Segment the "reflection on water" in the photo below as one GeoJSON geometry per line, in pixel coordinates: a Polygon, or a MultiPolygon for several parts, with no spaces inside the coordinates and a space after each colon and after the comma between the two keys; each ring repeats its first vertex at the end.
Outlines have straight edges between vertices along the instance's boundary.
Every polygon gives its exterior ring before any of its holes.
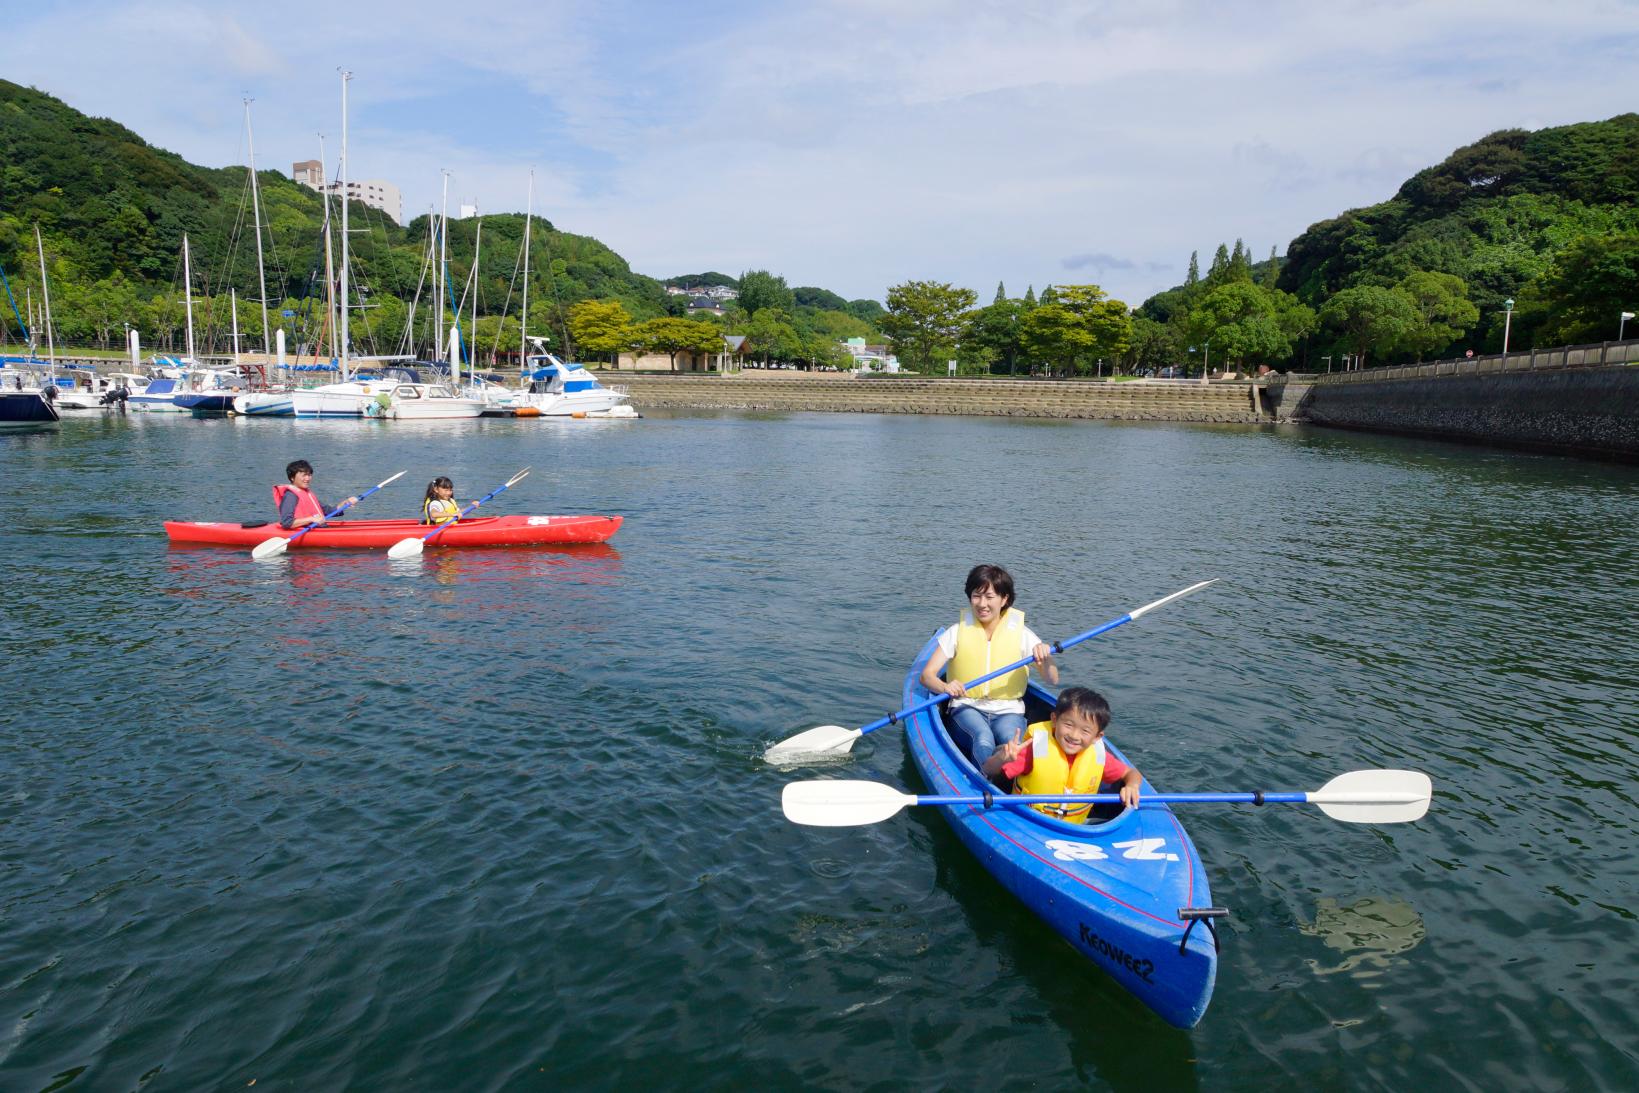
{"type": "Polygon", "coordinates": [[[1422,919],[1411,905],[1402,901],[1367,897],[1345,906],[1326,896],[1317,902],[1312,922],[1298,924],[1303,935],[1322,939],[1327,947],[1344,955],[1337,964],[1311,959],[1306,962],[1317,975],[1352,973],[1360,980],[1372,980],[1393,965],[1393,957],[1411,951],[1425,939],[1426,932],[1422,919]]]}

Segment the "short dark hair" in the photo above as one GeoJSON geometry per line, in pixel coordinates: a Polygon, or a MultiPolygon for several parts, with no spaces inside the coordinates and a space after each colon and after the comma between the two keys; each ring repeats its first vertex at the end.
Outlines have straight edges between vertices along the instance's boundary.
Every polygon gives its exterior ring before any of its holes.
{"type": "Polygon", "coordinates": [[[971,569],[967,577],[964,592],[970,597],[977,591],[988,587],[1004,599],[1003,610],[1010,608],[1015,600],[1015,588],[1013,578],[1003,567],[981,563],[971,569]]]}
{"type": "Polygon", "coordinates": [[[287,480],[293,481],[295,475],[300,472],[313,473],[313,469],[310,463],[305,460],[298,459],[288,464],[286,470],[287,476],[287,480]]]}
{"type": "Polygon", "coordinates": [[[1112,719],[1112,715],[1108,702],[1101,694],[1088,688],[1077,686],[1072,686],[1064,689],[1059,695],[1054,710],[1054,716],[1072,711],[1081,717],[1095,721],[1101,733],[1106,731],[1112,719]]]}

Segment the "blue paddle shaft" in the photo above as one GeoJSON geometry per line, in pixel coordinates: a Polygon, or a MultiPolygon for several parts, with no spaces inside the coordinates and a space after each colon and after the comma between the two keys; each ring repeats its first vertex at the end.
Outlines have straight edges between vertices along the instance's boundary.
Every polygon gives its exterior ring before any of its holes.
{"type": "Polygon", "coordinates": [[[351,505],[360,501],[383,487],[379,484],[365,491],[357,497],[356,501],[344,503],[331,512],[325,515],[320,523],[308,525],[301,530],[287,538],[287,544],[295,541],[310,531],[322,526],[330,520],[347,510],[351,505]]]}
{"type": "Polygon", "coordinates": [[[427,540],[453,525],[472,511],[508,488],[512,484],[510,482],[502,485],[460,511],[457,517],[440,525],[421,537],[423,541],[427,540]]]}
{"type": "MultiPolygon", "coordinates": [[[[860,733],[864,735],[896,722],[903,718],[933,707],[949,699],[950,694],[941,694],[927,701],[889,715],[861,728],[860,733]]],[[[1133,616],[1129,613],[1086,632],[1052,645],[1052,652],[1058,653],[1115,628],[1131,620],[1133,616]]],[[[1027,657],[963,684],[965,688],[974,687],[1030,664],[1034,661],[1034,657],[1027,657]]]]}
{"type": "MultiPolygon", "coordinates": [[[[916,805],[1025,806],[1039,804],[1078,803],[1111,804],[1122,802],[1120,795],[1114,793],[1041,795],[1010,795],[999,791],[990,797],[963,795],[933,795],[916,797],[916,805]]],[[[1308,803],[1309,794],[1305,792],[1202,792],[1190,793],[1149,794],[1141,796],[1141,802],[1170,804],[1187,803],[1308,803]]]]}

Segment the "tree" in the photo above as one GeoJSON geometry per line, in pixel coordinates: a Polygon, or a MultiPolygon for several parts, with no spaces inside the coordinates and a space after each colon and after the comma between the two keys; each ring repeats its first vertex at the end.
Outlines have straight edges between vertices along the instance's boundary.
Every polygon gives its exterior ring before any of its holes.
{"type": "Polygon", "coordinates": [[[584,352],[610,355],[611,361],[618,362],[619,353],[630,348],[635,340],[631,316],[619,301],[585,301],[568,308],[568,328],[573,340],[584,352]]]}
{"type": "Polygon", "coordinates": [[[1174,363],[1182,353],[1182,347],[1178,342],[1174,328],[1149,318],[1134,316],[1131,322],[1131,335],[1128,349],[1121,359],[1128,369],[1135,372],[1145,369],[1160,369],[1174,363]]]}
{"type": "Polygon", "coordinates": [[[1222,358],[1243,366],[1250,358],[1265,361],[1286,358],[1295,340],[1314,325],[1314,313],[1288,294],[1265,289],[1247,280],[1234,280],[1213,288],[1190,314],[1186,330],[1190,341],[1215,348],[1222,358]]]}
{"type": "Polygon", "coordinates": [[[1192,251],[1188,266],[1188,270],[1184,284],[1185,289],[1193,289],[1200,281],[1198,256],[1198,251],[1192,251]]]}
{"type": "Polygon", "coordinates": [[[1019,325],[1025,310],[1022,301],[1003,298],[970,314],[966,328],[960,337],[963,347],[978,346],[987,351],[990,360],[1005,363],[1009,375],[1015,371],[1022,352],[1019,336],[1019,325]]]}
{"type": "Polygon", "coordinates": [[[765,308],[775,308],[788,312],[796,308],[796,297],[783,278],[772,274],[765,270],[754,270],[743,273],[739,279],[740,284],[738,304],[750,317],[765,308]]]}
{"type": "Polygon", "coordinates": [[[1072,368],[1077,358],[1092,346],[1092,335],[1078,315],[1068,307],[1059,303],[1042,303],[1027,313],[1020,325],[1019,339],[1025,352],[1032,360],[1046,365],[1072,368]]]}
{"type": "Polygon", "coordinates": [[[772,307],[766,307],[758,310],[744,328],[746,340],[745,351],[760,356],[765,363],[806,359],[805,347],[801,336],[784,310],[772,307]]]}
{"type": "Polygon", "coordinates": [[[1387,354],[1406,343],[1419,326],[1420,317],[1409,299],[1399,292],[1377,286],[1361,286],[1342,290],[1330,297],[1320,312],[1320,321],[1328,329],[1336,333],[1342,346],[1364,359],[1366,353],[1387,354]]]}
{"type": "Polygon", "coordinates": [[[996,295],[992,304],[999,304],[1005,302],[1007,299],[1004,281],[999,281],[996,295]]]}
{"type": "Polygon", "coordinates": [[[1406,297],[1416,311],[1419,321],[1417,326],[1402,343],[1402,347],[1413,351],[1421,361],[1426,353],[1435,352],[1451,345],[1476,324],[1479,318],[1478,308],[1467,298],[1466,286],[1461,279],[1449,274],[1425,271],[1408,274],[1394,289],[1406,297]]]}
{"type": "MultiPolygon", "coordinates": [[[[1584,343],[1614,338],[1620,327],[1619,316],[1622,311],[1635,311],[1639,298],[1639,231],[1579,237],[1561,252],[1538,282],[1522,293],[1521,310],[1547,314],[1541,331],[1548,344],[1584,343]]],[[[1633,331],[1637,325],[1630,320],[1627,327],[1633,331]]]]}
{"type": "Polygon", "coordinates": [[[896,353],[913,371],[928,372],[952,356],[969,311],[976,301],[976,293],[971,289],[957,288],[947,282],[909,281],[889,288],[887,295],[888,311],[881,321],[881,328],[893,343],[896,353]]]}
{"type": "Polygon", "coordinates": [[[676,355],[680,352],[705,354],[723,352],[724,344],[722,334],[712,325],[694,320],[665,317],[648,320],[636,328],[636,339],[647,348],[669,354],[671,370],[676,371],[676,355]]]}

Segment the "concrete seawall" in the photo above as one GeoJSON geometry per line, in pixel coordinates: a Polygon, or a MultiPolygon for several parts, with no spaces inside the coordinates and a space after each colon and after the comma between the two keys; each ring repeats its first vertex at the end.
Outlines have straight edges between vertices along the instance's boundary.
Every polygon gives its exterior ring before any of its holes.
{"type": "Polygon", "coordinates": [[[1358,381],[1340,384],[1307,383],[1299,377],[1268,387],[1264,393],[1264,404],[1279,420],[1334,427],[1419,436],[1524,449],[1639,462],[1639,368],[1627,364],[1533,372],[1524,371],[1358,381]]]}
{"type": "Polygon", "coordinates": [[[749,371],[734,375],[637,375],[609,372],[599,373],[600,382],[627,387],[636,408],[676,408],[973,415],[1095,419],[1246,423],[1267,420],[1256,412],[1250,386],[1244,383],[1160,383],[988,378],[859,378],[843,374],[788,372],[761,373],[749,371]]]}

